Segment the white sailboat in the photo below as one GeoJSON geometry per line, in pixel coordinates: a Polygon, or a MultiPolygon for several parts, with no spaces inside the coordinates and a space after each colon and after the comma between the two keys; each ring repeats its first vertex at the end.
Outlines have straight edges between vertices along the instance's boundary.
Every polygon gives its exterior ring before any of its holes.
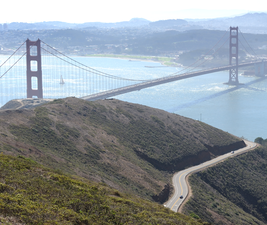
{"type": "Polygon", "coordinates": [[[61,74],[60,80],[60,84],[64,84],[65,83],[61,74]]]}

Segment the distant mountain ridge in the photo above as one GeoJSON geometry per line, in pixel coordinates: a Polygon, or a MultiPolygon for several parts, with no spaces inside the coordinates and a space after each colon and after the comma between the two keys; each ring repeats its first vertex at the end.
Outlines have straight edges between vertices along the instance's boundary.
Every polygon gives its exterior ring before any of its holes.
{"type": "Polygon", "coordinates": [[[247,13],[247,14],[230,18],[222,18],[212,19],[204,21],[199,21],[191,22],[191,24],[194,24],[200,26],[205,29],[209,29],[213,30],[214,29],[223,30],[227,29],[231,26],[237,26],[241,28],[242,32],[255,33],[267,33],[267,13],[247,13]]]}
{"type": "Polygon", "coordinates": [[[128,21],[117,22],[113,23],[96,22],[76,23],[71,23],[56,21],[49,22],[27,23],[23,23],[15,22],[8,24],[8,29],[25,30],[31,30],[54,29],[82,29],[90,27],[100,28],[105,29],[116,28],[114,29],[123,28],[139,28],[167,30],[171,29],[183,31],[184,30],[200,29],[223,30],[227,29],[231,26],[238,26],[242,28],[243,32],[256,33],[267,33],[267,13],[261,12],[263,13],[248,13],[240,16],[232,17],[218,18],[203,20],[179,19],[162,20],[153,22],[143,18],[134,18],[128,21]]]}
{"type": "Polygon", "coordinates": [[[142,18],[134,18],[129,21],[125,21],[112,23],[96,22],[76,23],[71,23],[56,21],[45,22],[31,23],[13,22],[9,24],[8,25],[8,29],[17,29],[21,30],[28,29],[35,29],[33,30],[42,29],[80,29],[89,27],[106,28],[110,28],[131,27],[138,27],[147,25],[151,22],[150,21],[142,18]]]}

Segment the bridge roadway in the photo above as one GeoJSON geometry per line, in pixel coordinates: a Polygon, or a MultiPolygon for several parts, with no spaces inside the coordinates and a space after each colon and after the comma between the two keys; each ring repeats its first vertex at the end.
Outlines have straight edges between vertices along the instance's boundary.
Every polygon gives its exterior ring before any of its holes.
{"type": "MultiPolygon", "coordinates": [[[[158,85],[167,83],[184,79],[202,75],[232,69],[236,67],[232,65],[227,65],[229,66],[225,66],[211,69],[197,71],[193,72],[170,76],[165,77],[152,80],[148,80],[148,81],[133,85],[126,86],[124,87],[111,90],[102,92],[95,94],[90,95],[80,98],[82,99],[90,101],[96,101],[94,100],[104,99],[108,98],[134,91],[138,91],[142,89],[147,88],[158,85]]],[[[245,67],[250,66],[263,61],[252,61],[254,62],[250,62],[239,64],[238,68],[242,67],[245,67]]]]}
{"type": "Polygon", "coordinates": [[[245,140],[244,140],[246,144],[246,147],[233,151],[217,157],[209,161],[207,161],[201,164],[188,168],[184,170],[180,171],[174,175],[172,180],[175,191],[174,195],[164,204],[164,206],[170,208],[172,211],[177,212],[182,204],[188,196],[189,192],[189,185],[186,181],[186,177],[191,174],[217,164],[218,163],[230,157],[234,157],[238,155],[242,154],[250,150],[254,150],[257,145],[256,143],[245,140]]]}

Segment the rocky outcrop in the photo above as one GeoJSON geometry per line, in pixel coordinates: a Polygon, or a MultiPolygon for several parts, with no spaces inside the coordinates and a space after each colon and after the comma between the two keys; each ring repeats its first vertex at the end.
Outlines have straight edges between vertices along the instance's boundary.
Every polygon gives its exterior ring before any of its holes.
{"type": "Polygon", "coordinates": [[[152,197],[155,202],[158,202],[162,204],[167,201],[173,189],[172,185],[168,184],[167,183],[164,187],[164,189],[157,195],[153,195],[152,197]]]}

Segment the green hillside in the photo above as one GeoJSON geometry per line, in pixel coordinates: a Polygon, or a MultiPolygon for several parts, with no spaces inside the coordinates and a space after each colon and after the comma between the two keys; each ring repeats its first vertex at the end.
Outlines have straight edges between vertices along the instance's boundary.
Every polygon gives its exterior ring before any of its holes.
{"type": "Polygon", "coordinates": [[[183,211],[187,214],[189,214],[193,212],[200,217],[200,218],[213,224],[267,224],[267,194],[266,190],[267,184],[267,149],[263,147],[259,147],[255,150],[247,153],[227,160],[225,162],[193,175],[189,179],[191,185],[193,190],[193,196],[186,205],[183,211]]]}
{"type": "Polygon", "coordinates": [[[200,163],[216,156],[244,146],[243,141],[227,133],[201,122],[141,105],[137,105],[115,100],[105,100],[90,102],[74,98],[68,98],[54,101],[32,109],[4,110],[0,112],[0,150],[6,154],[13,155],[23,155],[52,168],[61,170],[68,173],[81,176],[97,182],[101,182],[124,192],[130,192],[148,199],[163,202],[168,198],[171,190],[170,185],[173,172],[195,164],[200,163]]]}
{"type": "Polygon", "coordinates": [[[158,204],[147,201],[132,195],[126,195],[103,184],[99,184],[77,177],[72,177],[58,173],[39,164],[30,159],[20,156],[16,157],[0,154],[0,223],[3,224],[123,224],[182,224],[197,225],[206,224],[199,220],[174,212],[158,204]]]}

